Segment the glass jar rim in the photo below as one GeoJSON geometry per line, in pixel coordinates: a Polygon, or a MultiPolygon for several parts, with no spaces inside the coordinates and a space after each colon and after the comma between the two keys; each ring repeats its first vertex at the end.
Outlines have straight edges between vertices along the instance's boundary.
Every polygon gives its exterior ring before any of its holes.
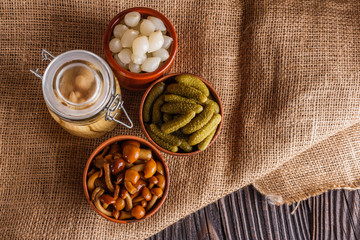
{"type": "Polygon", "coordinates": [[[59,55],[54,58],[47,67],[43,75],[42,84],[43,95],[48,108],[61,118],[72,121],[80,121],[89,119],[95,116],[103,110],[107,105],[115,91],[114,77],[111,69],[104,59],[93,53],[85,50],[70,50],[59,55]],[[53,90],[53,85],[55,80],[55,76],[58,70],[66,64],[73,61],[77,61],[79,60],[88,62],[96,66],[101,74],[103,82],[101,92],[96,102],[88,108],[80,109],[72,109],[66,106],[61,103],[53,90]]]}

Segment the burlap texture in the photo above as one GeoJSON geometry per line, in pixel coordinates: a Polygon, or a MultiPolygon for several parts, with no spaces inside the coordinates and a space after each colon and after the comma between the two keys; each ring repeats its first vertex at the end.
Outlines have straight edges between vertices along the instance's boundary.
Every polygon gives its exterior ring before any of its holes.
{"type": "Polygon", "coordinates": [[[0,101],[0,181],[0,239],[37,239],[46,238],[101,239],[119,238],[126,239],[144,238],[157,232],[188,214],[244,186],[252,183],[279,204],[297,201],[333,188],[356,188],[360,180],[359,154],[360,80],[360,48],[359,1],[349,1],[189,1],[11,1],[7,0],[0,3],[0,101]],[[130,130],[120,127],[100,139],[88,140],[69,135],[52,119],[46,108],[41,91],[41,81],[29,72],[30,68],[46,65],[40,61],[40,51],[44,48],[55,54],[74,49],[85,49],[103,56],[101,44],[103,32],[110,19],[121,10],[135,6],[147,6],[163,12],[173,23],[178,33],[179,47],[173,72],[190,72],[204,77],[217,89],[223,103],[225,114],[223,129],[215,144],[201,154],[184,158],[165,155],[170,169],[171,183],[168,199],[157,214],[143,222],[129,225],[119,225],[103,219],[92,210],[86,201],[82,188],[82,173],[87,157],[98,144],[114,135],[129,134],[144,137],[140,130],[137,113],[141,94],[123,90],[125,105],[135,123],[134,128],[130,130]]]}

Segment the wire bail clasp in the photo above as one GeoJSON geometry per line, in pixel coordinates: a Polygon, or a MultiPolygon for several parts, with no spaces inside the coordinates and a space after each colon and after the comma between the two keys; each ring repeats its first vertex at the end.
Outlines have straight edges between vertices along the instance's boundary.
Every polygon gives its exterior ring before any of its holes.
{"type": "Polygon", "coordinates": [[[126,111],[123,105],[124,102],[122,100],[120,94],[115,94],[117,95],[113,96],[110,102],[106,107],[106,111],[105,120],[108,121],[114,121],[128,128],[132,128],[133,127],[133,123],[126,111]],[[126,117],[130,124],[127,124],[120,121],[115,118],[117,116],[118,112],[116,112],[117,109],[121,109],[124,113],[126,117]]]}
{"type": "MultiPolygon", "coordinates": [[[[42,59],[42,61],[48,60],[51,61],[56,57],[53,55],[48,51],[44,49],[43,48],[41,53],[42,59]]],[[[30,72],[34,73],[33,74],[41,79],[44,77],[38,72],[39,70],[39,68],[35,69],[37,70],[30,69],[30,72]]]]}

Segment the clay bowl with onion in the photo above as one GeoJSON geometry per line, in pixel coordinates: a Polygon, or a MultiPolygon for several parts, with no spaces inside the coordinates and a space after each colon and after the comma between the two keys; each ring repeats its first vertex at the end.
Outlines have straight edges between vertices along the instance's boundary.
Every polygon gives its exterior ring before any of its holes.
{"type": "MultiPolygon", "coordinates": [[[[205,150],[213,144],[218,136],[219,136],[223,121],[223,109],[221,101],[219,96],[214,88],[211,84],[201,77],[188,73],[174,73],[163,77],[152,83],[152,85],[147,89],[142,98],[140,105],[139,117],[141,128],[143,132],[150,142],[155,146],[161,151],[168,154],[178,156],[187,156],[197,154],[205,150]],[[172,151],[161,146],[150,136],[149,129],[149,124],[144,121],[144,108],[145,102],[149,94],[155,86],[159,83],[165,83],[165,88],[171,84],[176,82],[174,78],[181,75],[187,75],[195,77],[203,82],[206,86],[209,91],[210,95],[209,95],[212,100],[218,104],[218,113],[214,113],[214,115],[219,115],[219,122],[216,129],[213,134],[211,140],[209,140],[207,144],[204,148],[200,150],[196,145],[193,146],[193,150],[189,151],[184,151],[179,147],[177,152],[172,151]]],[[[165,89],[163,94],[167,94],[165,89]]],[[[163,103],[167,103],[166,101],[163,103]]]]}
{"type": "Polygon", "coordinates": [[[103,38],[103,48],[105,53],[105,57],[107,61],[113,70],[121,86],[129,90],[134,91],[145,91],[149,86],[152,82],[164,75],[168,74],[173,66],[178,46],[177,37],[174,26],[172,24],[164,15],[157,11],[153,9],[142,7],[137,7],[135,8],[131,8],[121,12],[112,19],[108,25],[105,31],[103,38]],[[120,24],[124,19],[127,14],[134,11],[140,13],[141,17],[141,20],[149,16],[156,17],[162,21],[166,28],[166,35],[172,38],[173,40],[168,50],[169,55],[168,59],[161,64],[155,71],[151,72],[147,72],[135,73],[128,70],[118,64],[111,52],[109,47],[109,43],[112,38],[114,29],[116,25],[120,24]]]}
{"type": "Polygon", "coordinates": [[[111,138],[99,145],[92,153],[87,161],[83,174],[83,186],[86,198],[91,207],[101,216],[110,221],[118,223],[132,223],[141,221],[148,218],[157,212],[164,202],[168,194],[170,180],[169,171],[164,158],[157,148],[147,141],[141,138],[133,136],[124,135],[111,138]],[[134,191],[130,188],[134,188],[134,191]]]}

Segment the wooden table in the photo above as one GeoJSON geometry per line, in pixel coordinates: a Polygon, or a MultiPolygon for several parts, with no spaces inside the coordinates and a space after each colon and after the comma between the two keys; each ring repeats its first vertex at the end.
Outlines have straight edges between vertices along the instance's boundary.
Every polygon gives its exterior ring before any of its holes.
{"type": "Polygon", "coordinates": [[[322,239],[360,239],[360,190],[354,191],[338,190],[330,191],[319,196],[301,202],[294,214],[290,214],[297,205],[283,206],[278,207],[269,203],[263,196],[250,186],[233,193],[202,209],[190,215],[148,239],[150,240],[161,239],[230,239],[322,239]]]}

